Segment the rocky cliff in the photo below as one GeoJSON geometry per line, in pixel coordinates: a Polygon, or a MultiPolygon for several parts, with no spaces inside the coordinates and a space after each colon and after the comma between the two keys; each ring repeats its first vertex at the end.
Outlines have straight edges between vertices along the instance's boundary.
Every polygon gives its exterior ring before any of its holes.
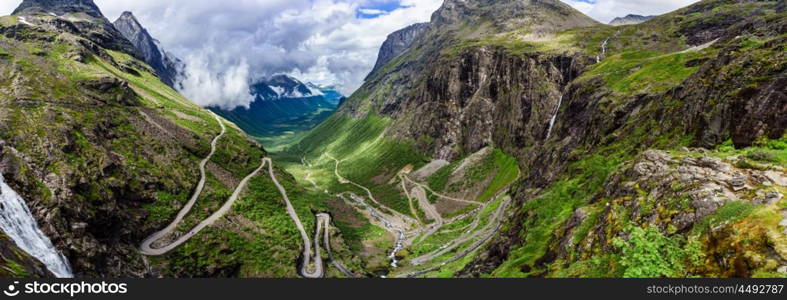
{"type": "Polygon", "coordinates": [[[378,70],[395,58],[401,55],[404,51],[408,49],[415,40],[417,38],[428,28],[429,23],[417,23],[419,24],[414,24],[390,34],[381,47],[377,59],[377,61],[373,69],[368,76],[371,76],[378,70]]]}
{"type": "Polygon", "coordinates": [[[137,51],[144,59],[156,72],[161,81],[174,88],[176,83],[181,76],[184,68],[183,61],[164,51],[157,40],[152,37],[131,12],[125,11],[121,15],[113,24],[134,46],[137,51]]]}

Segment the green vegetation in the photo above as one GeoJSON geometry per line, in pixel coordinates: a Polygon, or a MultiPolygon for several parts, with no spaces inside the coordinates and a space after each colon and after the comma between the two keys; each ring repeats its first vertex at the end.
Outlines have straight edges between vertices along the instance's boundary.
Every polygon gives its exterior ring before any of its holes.
{"type": "Polygon", "coordinates": [[[616,92],[627,95],[645,92],[662,92],[681,83],[699,67],[687,67],[686,63],[692,60],[713,56],[714,51],[700,51],[680,52],[668,54],[661,54],[652,52],[632,51],[613,55],[604,59],[601,63],[591,71],[582,76],[586,79],[596,76],[600,76],[607,82],[607,86],[616,92]]]}
{"type": "Polygon", "coordinates": [[[409,143],[392,140],[382,135],[390,121],[374,115],[370,115],[363,119],[354,119],[340,114],[336,114],[310,132],[298,143],[286,151],[275,155],[278,160],[289,162],[286,169],[300,178],[306,178],[302,174],[309,170],[319,185],[334,192],[352,191],[362,195],[366,192],[347,184],[340,184],[335,175],[336,163],[330,156],[340,160],[338,171],[340,175],[352,181],[369,188],[380,203],[405,214],[410,214],[408,201],[397,189],[397,184],[387,184],[405,166],[410,165],[416,168],[426,163],[425,157],[417,153],[409,143]],[[301,162],[301,158],[305,158],[312,166],[305,169],[301,162]]]}
{"type": "Polygon", "coordinates": [[[524,221],[528,229],[523,238],[522,246],[513,249],[509,260],[505,261],[492,275],[498,277],[522,277],[535,272],[536,260],[540,258],[548,251],[554,232],[563,225],[576,209],[587,204],[595,194],[599,192],[604,181],[610,173],[618,167],[621,161],[617,158],[594,155],[590,155],[585,158],[573,164],[567,173],[567,179],[560,180],[547,189],[537,198],[526,203],[521,209],[530,213],[530,217],[524,221]],[[529,269],[529,273],[522,270],[525,265],[529,269]]]}
{"type": "MultiPolygon", "coordinates": [[[[266,172],[253,178],[248,186],[248,190],[235,204],[231,212],[216,226],[210,227],[174,251],[167,260],[158,260],[171,276],[176,274],[197,277],[297,277],[293,263],[300,254],[302,247],[299,233],[293,222],[286,213],[281,196],[266,172]]],[[[286,189],[295,208],[306,228],[314,228],[315,222],[312,211],[325,210],[324,202],[317,196],[299,187],[291,176],[277,169],[277,178],[286,189]]]]}
{"type": "Polygon", "coordinates": [[[629,231],[630,236],[628,241],[618,238],[613,243],[622,253],[620,264],[625,268],[623,276],[630,278],[680,277],[685,277],[687,265],[699,265],[704,257],[699,244],[696,240],[686,241],[684,237],[680,235],[669,237],[662,234],[657,228],[651,227],[644,229],[635,226],[629,231]]]}
{"type": "Polygon", "coordinates": [[[747,217],[753,213],[756,207],[750,203],[739,201],[733,201],[726,204],[720,208],[713,214],[706,217],[700,222],[694,226],[690,235],[691,236],[696,238],[721,225],[726,225],[747,217]]]}
{"type": "Polygon", "coordinates": [[[503,153],[500,149],[495,149],[492,155],[492,162],[485,162],[485,164],[493,165],[497,171],[491,182],[484,191],[477,199],[480,201],[486,201],[492,198],[500,191],[508,185],[514,182],[520,174],[520,171],[516,159],[503,153]]]}
{"type": "Polygon", "coordinates": [[[764,164],[765,169],[770,165],[776,165],[787,166],[787,134],[780,139],[772,140],[765,138],[759,140],[751,147],[743,149],[736,149],[733,144],[732,140],[728,140],[717,147],[717,148],[713,155],[720,157],[740,156],[753,163],[764,164]]]}

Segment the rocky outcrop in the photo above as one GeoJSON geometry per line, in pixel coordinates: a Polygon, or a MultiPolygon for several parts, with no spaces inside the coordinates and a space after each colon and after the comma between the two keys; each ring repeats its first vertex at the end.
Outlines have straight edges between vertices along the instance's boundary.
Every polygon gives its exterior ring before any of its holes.
{"type": "Polygon", "coordinates": [[[166,52],[162,49],[159,42],[151,36],[147,30],[143,27],[131,12],[126,11],[112,24],[133,44],[137,51],[144,59],[155,71],[159,78],[166,84],[174,88],[183,72],[184,66],[181,60],[166,52]]]}
{"type": "Polygon", "coordinates": [[[53,14],[59,16],[71,13],[84,13],[95,18],[103,18],[103,16],[99,9],[92,0],[25,0],[14,10],[13,15],[47,14],[53,14]]]}
{"type": "Polygon", "coordinates": [[[34,29],[40,29],[44,32],[65,31],[88,40],[102,48],[124,52],[133,56],[141,58],[134,47],[102,14],[92,0],[26,0],[14,11],[14,15],[26,18],[24,24],[34,29]]]}
{"type": "MultiPolygon", "coordinates": [[[[597,199],[611,199],[614,204],[604,206],[591,222],[595,224],[588,233],[580,233],[578,227],[585,219],[581,210],[576,211],[577,222],[568,222],[556,235],[559,242],[553,258],[557,260],[572,257],[590,257],[594,252],[614,250],[611,240],[616,238],[627,239],[626,232],[620,229],[621,220],[620,211],[625,211],[635,226],[656,228],[668,235],[681,235],[706,242],[702,250],[708,254],[703,264],[691,270],[694,274],[706,277],[728,276],[747,277],[752,275],[751,270],[761,268],[774,272],[787,260],[786,241],[779,236],[765,235],[754,238],[750,248],[744,250],[730,244],[715,244],[736,225],[733,221],[746,216],[744,211],[732,216],[718,215],[717,220],[727,217],[732,220],[709,226],[704,220],[729,204],[760,209],[760,215],[774,214],[781,220],[781,210],[776,204],[785,197],[777,190],[786,186],[787,174],[782,167],[776,166],[768,170],[738,168],[741,157],[717,158],[712,156],[705,149],[685,149],[673,155],[657,150],[646,151],[632,162],[632,166],[610,176],[604,184],[604,192],[597,199]],[[706,236],[696,234],[709,229],[710,234],[706,236]],[[762,239],[762,243],[753,241],[762,239]],[[769,260],[776,263],[765,263],[769,260]]],[[[765,225],[762,230],[776,230],[765,225]]]]}
{"type": "Polygon", "coordinates": [[[389,62],[400,55],[411,46],[411,45],[424,31],[428,29],[429,23],[417,23],[419,24],[414,24],[390,34],[381,47],[378,56],[377,61],[373,69],[367,77],[371,76],[378,70],[384,66],[389,62]]]}
{"type": "Polygon", "coordinates": [[[617,17],[611,21],[610,20],[609,25],[615,26],[630,25],[642,23],[654,18],[656,16],[646,16],[631,14],[628,15],[624,17],[617,17]]]}

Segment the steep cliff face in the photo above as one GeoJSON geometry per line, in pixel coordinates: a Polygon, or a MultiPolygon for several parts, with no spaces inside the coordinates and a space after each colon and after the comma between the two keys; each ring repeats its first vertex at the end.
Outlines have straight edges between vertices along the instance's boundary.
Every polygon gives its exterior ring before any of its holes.
{"type": "MultiPolygon", "coordinates": [[[[620,28],[599,24],[557,1],[447,1],[433,16],[429,29],[404,53],[376,72],[339,110],[341,114],[365,121],[376,115],[389,120],[381,134],[436,159],[458,160],[490,145],[516,157],[522,173],[511,191],[514,201],[503,230],[472,262],[456,266],[461,276],[582,276],[591,266],[610,272],[584,274],[588,276],[636,276],[642,269],[615,263],[637,256],[624,250],[623,244],[638,245],[640,235],[664,237],[663,243],[696,249],[715,267],[699,270],[689,263],[697,252],[655,253],[680,257],[669,274],[641,273],[650,276],[722,276],[772,274],[785,262],[781,238],[764,239],[757,251],[770,262],[766,264],[748,263],[748,271],[736,274],[735,266],[723,262],[722,255],[737,252],[717,242],[730,239],[729,232],[716,239],[700,228],[706,220],[742,204],[753,204],[754,198],[730,195],[716,206],[706,206],[700,196],[684,207],[678,198],[696,193],[692,179],[674,186],[674,194],[660,191],[671,179],[663,177],[633,189],[625,187],[637,184],[637,180],[614,180],[648,148],[677,151],[687,146],[707,149],[686,149],[682,155],[725,157],[739,155],[746,156],[734,168],[751,169],[752,165],[784,175],[785,96],[784,91],[784,6],[773,2],[760,2],[708,0],[639,25],[620,28]],[[632,199],[648,202],[648,193],[663,200],[647,210],[675,210],[654,220],[653,212],[632,213],[632,199]],[[577,229],[582,232],[572,243],[587,242],[592,246],[577,252],[568,241],[577,229]],[[693,229],[704,241],[699,245],[688,245],[693,229]],[[644,232],[622,224],[656,229],[644,232]],[[717,149],[724,142],[733,150],[717,149]],[[749,155],[766,162],[753,163],[749,155]]],[[[335,143],[310,142],[307,136],[299,148],[317,152],[344,147],[335,143]]],[[[784,190],[781,183],[751,182],[751,190],[766,194],[784,190]]],[[[666,164],[684,165],[690,179],[703,173],[694,160],[676,159],[666,164]]],[[[757,214],[779,215],[779,204],[758,204],[757,214]]],[[[768,235],[780,231],[777,223],[770,222],[754,234],[768,235]]],[[[348,121],[329,120],[319,133],[329,132],[329,124],[344,124],[348,121]]]]}
{"type": "Polygon", "coordinates": [[[164,52],[158,43],[139,22],[131,12],[125,11],[121,15],[113,24],[135,47],[137,51],[144,59],[156,72],[161,81],[173,88],[181,75],[184,66],[181,60],[168,53],[164,52]]]}
{"type": "Polygon", "coordinates": [[[414,24],[390,34],[382,45],[378,55],[377,61],[373,69],[368,76],[370,76],[389,62],[400,55],[411,46],[414,40],[422,34],[428,27],[429,23],[417,23],[419,24],[414,24]]]}
{"type": "Polygon", "coordinates": [[[590,59],[568,52],[525,53],[516,47],[548,38],[565,30],[596,25],[596,22],[558,1],[447,1],[433,16],[429,29],[421,35],[404,55],[395,59],[368,79],[358,93],[357,101],[351,98],[342,110],[357,116],[373,113],[389,116],[397,120],[389,134],[417,141],[418,148],[441,159],[453,159],[475,152],[492,143],[496,131],[502,133],[498,136],[501,146],[503,139],[517,140],[519,146],[541,140],[560,96],[560,89],[574,78],[590,59]],[[514,49],[494,44],[505,40],[514,49]],[[506,124],[496,124],[495,120],[500,120],[506,124]]]}

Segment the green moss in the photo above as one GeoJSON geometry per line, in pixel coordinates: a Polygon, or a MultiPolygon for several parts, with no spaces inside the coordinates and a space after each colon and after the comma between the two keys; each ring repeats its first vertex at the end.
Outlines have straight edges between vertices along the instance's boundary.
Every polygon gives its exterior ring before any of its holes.
{"type": "Polygon", "coordinates": [[[700,236],[712,229],[721,225],[731,223],[746,217],[753,213],[756,207],[750,203],[739,201],[733,201],[727,203],[716,211],[715,213],[706,217],[693,227],[690,236],[700,236]]]}

